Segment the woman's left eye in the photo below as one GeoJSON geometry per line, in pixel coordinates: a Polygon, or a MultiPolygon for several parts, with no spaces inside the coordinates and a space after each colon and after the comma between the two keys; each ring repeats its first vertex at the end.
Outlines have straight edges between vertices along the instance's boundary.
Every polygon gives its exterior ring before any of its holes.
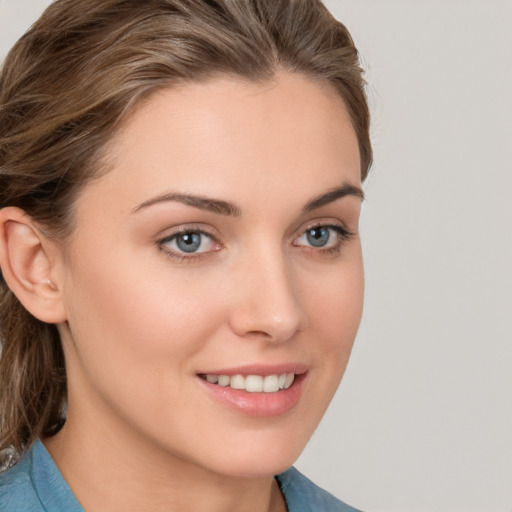
{"type": "Polygon", "coordinates": [[[160,241],[159,246],[165,251],[169,253],[176,253],[181,256],[210,252],[218,249],[219,244],[209,235],[200,231],[184,231],[170,236],[160,241]]]}
{"type": "Polygon", "coordinates": [[[307,229],[294,243],[295,246],[305,246],[320,249],[335,249],[340,247],[343,242],[351,238],[352,234],[347,229],[340,226],[330,225],[332,226],[322,225],[307,229]]]}

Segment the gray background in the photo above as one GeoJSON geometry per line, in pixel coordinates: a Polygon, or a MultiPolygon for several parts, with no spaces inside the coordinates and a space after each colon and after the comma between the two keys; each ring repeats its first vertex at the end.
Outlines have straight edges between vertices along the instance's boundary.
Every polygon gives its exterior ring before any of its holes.
{"type": "MultiPolygon", "coordinates": [[[[446,0],[332,0],[326,2],[334,14],[350,28],[367,66],[374,123],[375,166],[365,187],[367,195],[362,222],[367,282],[365,313],[351,361],[339,393],[297,466],[319,484],[365,512],[512,512],[512,29],[512,0],[446,0]]],[[[0,59],[49,2],[45,0],[0,0],[0,59]]]]}

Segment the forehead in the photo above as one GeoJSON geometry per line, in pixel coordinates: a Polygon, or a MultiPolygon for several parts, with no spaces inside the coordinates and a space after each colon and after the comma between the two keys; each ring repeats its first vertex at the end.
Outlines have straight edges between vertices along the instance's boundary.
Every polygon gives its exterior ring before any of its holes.
{"type": "Polygon", "coordinates": [[[133,202],[142,202],[153,194],[164,192],[168,189],[222,197],[233,192],[225,187],[235,187],[240,200],[257,194],[264,195],[271,189],[302,195],[314,195],[313,185],[321,191],[346,181],[360,185],[360,166],[357,139],[342,99],[330,85],[322,84],[300,75],[278,72],[272,80],[258,83],[230,77],[218,77],[203,83],[186,84],[176,88],[161,90],[143,102],[127,119],[107,148],[110,171],[101,178],[102,190],[119,191],[133,202]]]}

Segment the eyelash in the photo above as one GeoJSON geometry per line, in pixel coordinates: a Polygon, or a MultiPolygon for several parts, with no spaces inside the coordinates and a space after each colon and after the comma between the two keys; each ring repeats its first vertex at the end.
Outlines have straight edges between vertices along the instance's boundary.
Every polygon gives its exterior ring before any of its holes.
{"type": "MultiPolygon", "coordinates": [[[[157,248],[166,256],[173,259],[186,262],[198,261],[209,256],[222,248],[221,244],[213,234],[201,228],[196,228],[192,226],[185,227],[176,229],[172,234],[161,239],[156,242],[157,248]],[[197,253],[187,253],[177,251],[163,247],[181,235],[196,234],[203,235],[211,239],[219,248],[215,250],[197,253]]],[[[329,255],[335,255],[340,253],[343,246],[356,236],[354,232],[343,226],[335,224],[327,224],[317,223],[304,229],[299,236],[295,238],[292,244],[297,250],[304,250],[318,254],[329,255]],[[294,242],[311,230],[325,228],[334,231],[337,236],[337,239],[333,246],[325,248],[320,247],[316,248],[312,246],[303,246],[294,242]]]]}
{"type": "Polygon", "coordinates": [[[186,227],[178,228],[171,234],[157,241],[156,244],[159,250],[167,257],[185,262],[196,261],[209,256],[212,252],[216,252],[219,250],[197,253],[188,253],[176,251],[165,247],[164,246],[180,236],[188,234],[198,234],[206,236],[212,240],[216,245],[221,246],[215,236],[202,228],[196,228],[193,226],[188,226],[186,227]]]}
{"type": "Polygon", "coordinates": [[[306,233],[316,229],[325,228],[334,231],[337,237],[337,239],[333,246],[325,248],[320,247],[316,248],[312,246],[301,246],[295,243],[292,244],[297,248],[301,248],[308,251],[325,255],[334,255],[339,254],[346,243],[353,239],[356,235],[353,231],[349,230],[347,227],[336,224],[328,224],[318,223],[307,227],[302,232],[299,238],[306,234],[306,233]]]}

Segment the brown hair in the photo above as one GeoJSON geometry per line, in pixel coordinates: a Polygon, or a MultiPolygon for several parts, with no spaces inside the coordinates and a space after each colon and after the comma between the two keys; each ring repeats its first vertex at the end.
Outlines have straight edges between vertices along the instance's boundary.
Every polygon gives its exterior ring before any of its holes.
{"type": "MultiPolygon", "coordinates": [[[[0,75],[0,207],[16,206],[22,209],[53,238],[62,239],[72,231],[72,204],[81,187],[99,172],[100,151],[135,104],[155,90],[188,81],[203,81],[215,74],[229,74],[256,81],[268,79],[280,68],[334,85],[344,101],[358,138],[361,160],[361,177],[365,178],[371,165],[372,153],[369,137],[369,115],[357,50],[347,29],[332,17],[319,0],[57,0],[9,52],[0,75]]],[[[63,424],[66,395],[65,362],[56,326],[40,322],[25,310],[0,276],[0,338],[2,349],[0,363],[0,466],[12,464],[38,437],[55,434],[63,424]]]]}

